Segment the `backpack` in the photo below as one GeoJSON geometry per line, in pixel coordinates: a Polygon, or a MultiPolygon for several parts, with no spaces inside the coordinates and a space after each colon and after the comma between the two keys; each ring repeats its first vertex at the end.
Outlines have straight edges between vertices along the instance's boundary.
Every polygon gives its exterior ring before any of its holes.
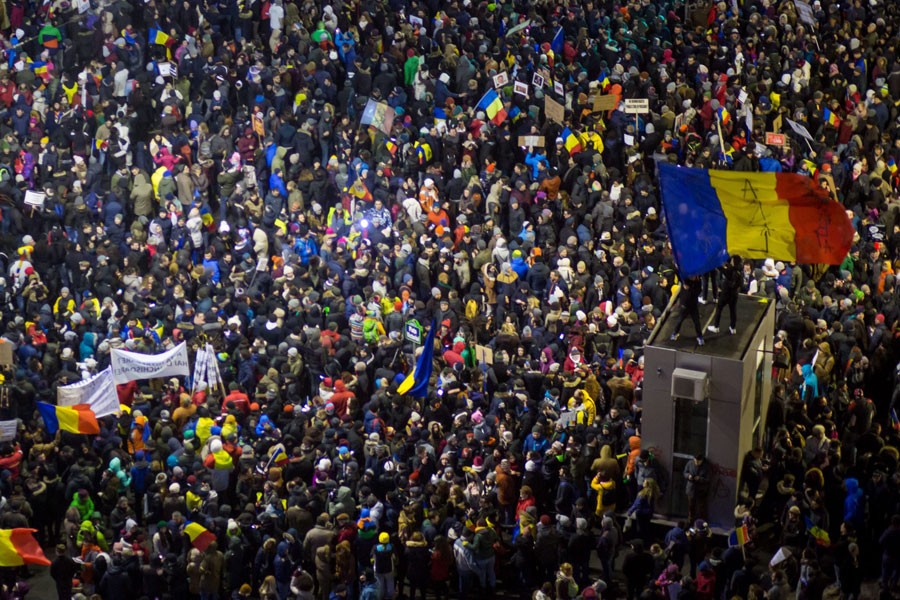
{"type": "Polygon", "coordinates": [[[616,485],[611,488],[602,488],[601,495],[601,503],[605,506],[610,506],[616,504],[617,499],[616,490],[616,485]]]}
{"type": "Polygon", "coordinates": [[[465,306],[465,318],[470,321],[474,320],[478,316],[479,312],[478,307],[478,303],[473,299],[469,299],[465,306]]]}

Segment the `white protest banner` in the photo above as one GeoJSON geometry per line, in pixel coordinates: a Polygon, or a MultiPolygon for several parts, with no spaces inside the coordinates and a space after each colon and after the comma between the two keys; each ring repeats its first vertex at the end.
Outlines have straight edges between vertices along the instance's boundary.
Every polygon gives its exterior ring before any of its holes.
{"type": "Polygon", "coordinates": [[[0,442],[9,442],[14,440],[17,434],[18,420],[12,419],[14,420],[0,421],[0,442]]]}
{"type": "Polygon", "coordinates": [[[86,380],[71,385],[57,387],[57,402],[59,406],[70,406],[80,404],[88,404],[98,418],[112,414],[119,414],[120,407],[112,374],[112,368],[109,367],[103,371],[86,380]]]}
{"type": "Polygon", "coordinates": [[[116,384],[124,383],[135,380],[148,379],[163,377],[186,376],[190,374],[186,344],[183,342],[174,348],[161,354],[149,355],[115,349],[111,351],[113,377],[116,384]]]}
{"type": "Polygon", "coordinates": [[[810,141],[814,141],[814,139],[804,125],[790,119],[785,119],[791,128],[799,135],[805,138],[810,141]]]}

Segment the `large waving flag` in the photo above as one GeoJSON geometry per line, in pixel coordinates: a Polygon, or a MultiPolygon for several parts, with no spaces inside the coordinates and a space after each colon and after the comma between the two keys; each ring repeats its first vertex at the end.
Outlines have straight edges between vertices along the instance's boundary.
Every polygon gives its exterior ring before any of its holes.
{"type": "Polygon", "coordinates": [[[504,107],[501,99],[495,90],[489,89],[477,104],[477,108],[484,111],[490,121],[499,126],[503,123],[507,116],[507,112],[504,107]]]}
{"type": "Polygon", "coordinates": [[[99,426],[96,415],[87,404],[81,404],[70,406],[58,406],[38,401],[37,406],[39,412],[45,423],[47,431],[53,436],[59,429],[77,434],[99,434],[99,426]]]}
{"type": "Polygon", "coordinates": [[[14,567],[29,564],[48,566],[52,563],[47,559],[33,534],[37,530],[22,528],[0,530],[0,567],[14,567]]]}
{"type": "Polygon", "coordinates": [[[397,392],[401,395],[409,395],[415,397],[427,397],[428,383],[433,370],[433,358],[435,333],[437,328],[433,321],[424,342],[423,349],[413,369],[406,378],[399,386],[397,392]]]}
{"type": "Polygon", "coordinates": [[[841,204],[833,201],[826,192],[810,178],[791,173],[750,173],[683,168],[661,162],[659,170],[662,201],[673,251],[682,276],[701,275],[721,265],[732,255],[755,259],[769,258],[806,264],[840,264],[848,253],[853,240],[854,230],[841,204]]]}
{"type": "Polygon", "coordinates": [[[202,552],[204,552],[210,544],[216,540],[215,534],[211,532],[204,527],[197,523],[189,522],[184,526],[184,532],[189,538],[193,547],[196,548],[202,552]]]}

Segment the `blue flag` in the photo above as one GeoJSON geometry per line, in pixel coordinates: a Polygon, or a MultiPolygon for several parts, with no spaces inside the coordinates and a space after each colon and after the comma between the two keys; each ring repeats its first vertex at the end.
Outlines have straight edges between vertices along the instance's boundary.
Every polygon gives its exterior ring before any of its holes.
{"type": "Polygon", "coordinates": [[[563,27],[560,26],[554,37],[551,42],[551,49],[554,53],[558,55],[563,51],[564,45],[564,36],[563,27]]]}

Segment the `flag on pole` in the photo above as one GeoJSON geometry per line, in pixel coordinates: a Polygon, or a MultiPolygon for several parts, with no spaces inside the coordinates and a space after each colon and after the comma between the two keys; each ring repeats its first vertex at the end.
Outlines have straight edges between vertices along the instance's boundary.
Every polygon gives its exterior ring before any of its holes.
{"type": "Polygon", "coordinates": [[[99,425],[96,416],[89,405],[83,404],[68,406],[57,406],[39,401],[37,407],[40,414],[43,419],[48,433],[52,435],[61,429],[76,434],[99,434],[99,425]]]}
{"type": "Polygon", "coordinates": [[[748,526],[745,524],[737,528],[729,535],[729,546],[734,547],[739,546],[743,546],[750,541],[750,536],[748,526]]]}
{"type": "Polygon", "coordinates": [[[567,151],[571,155],[579,153],[583,150],[583,147],[580,139],[577,134],[576,134],[567,127],[560,133],[567,151]]]}
{"type": "Polygon", "coordinates": [[[558,29],[551,42],[551,49],[554,54],[558,55],[563,52],[564,46],[564,32],[563,27],[560,26],[558,29]]]}
{"type": "Polygon", "coordinates": [[[723,126],[727,124],[731,121],[731,116],[728,110],[724,106],[720,106],[718,110],[718,117],[723,126]]]}
{"type": "Polygon", "coordinates": [[[151,28],[148,33],[149,41],[152,44],[167,46],[174,44],[174,39],[166,33],[155,28],[151,28]]]}
{"type": "Polygon", "coordinates": [[[197,523],[189,522],[184,526],[184,532],[189,538],[193,547],[203,552],[206,550],[210,543],[216,541],[216,535],[197,523]]]}
{"type": "Polygon", "coordinates": [[[490,121],[499,127],[507,117],[507,113],[499,96],[495,90],[489,89],[484,95],[478,103],[476,108],[484,111],[490,121]]]}
{"type": "Polygon", "coordinates": [[[817,525],[814,525],[808,517],[804,517],[805,524],[808,532],[815,540],[817,545],[827,547],[831,545],[829,533],[817,525]]]}
{"type": "Polygon", "coordinates": [[[896,431],[900,431],[900,420],[897,415],[896,410],[892,407],[890,417],[891,415],[891,422],[892,428],[896,431]]]}
{"type": "Polygon", "coordinates": [[[425,340],[422,351],[413,369],[397,389],[398,394],[403,395],[409,395],[415,397],[423,397],[427,396],[428,386],[429,380],[433,370],[433,358],[435,333],[437,328],[432,320],[431,326],[425,340]]]}
{"type": "Polygon", "coordinates": [[[387,104],[382,102],[378,102],[373,99],[369,99],[364,109],[360,121],[361,125],[368,125],[374,127],[387,135],[390,134],[395,116],[395,110],[387,104]]]}
{"type": "Polygon", "coordinates": [[[47,559],[33,534],[37,530],[22,528],[0,530],[0,567],[14,567],[29,564],[48,566],[52,563],[47,559]]]}

